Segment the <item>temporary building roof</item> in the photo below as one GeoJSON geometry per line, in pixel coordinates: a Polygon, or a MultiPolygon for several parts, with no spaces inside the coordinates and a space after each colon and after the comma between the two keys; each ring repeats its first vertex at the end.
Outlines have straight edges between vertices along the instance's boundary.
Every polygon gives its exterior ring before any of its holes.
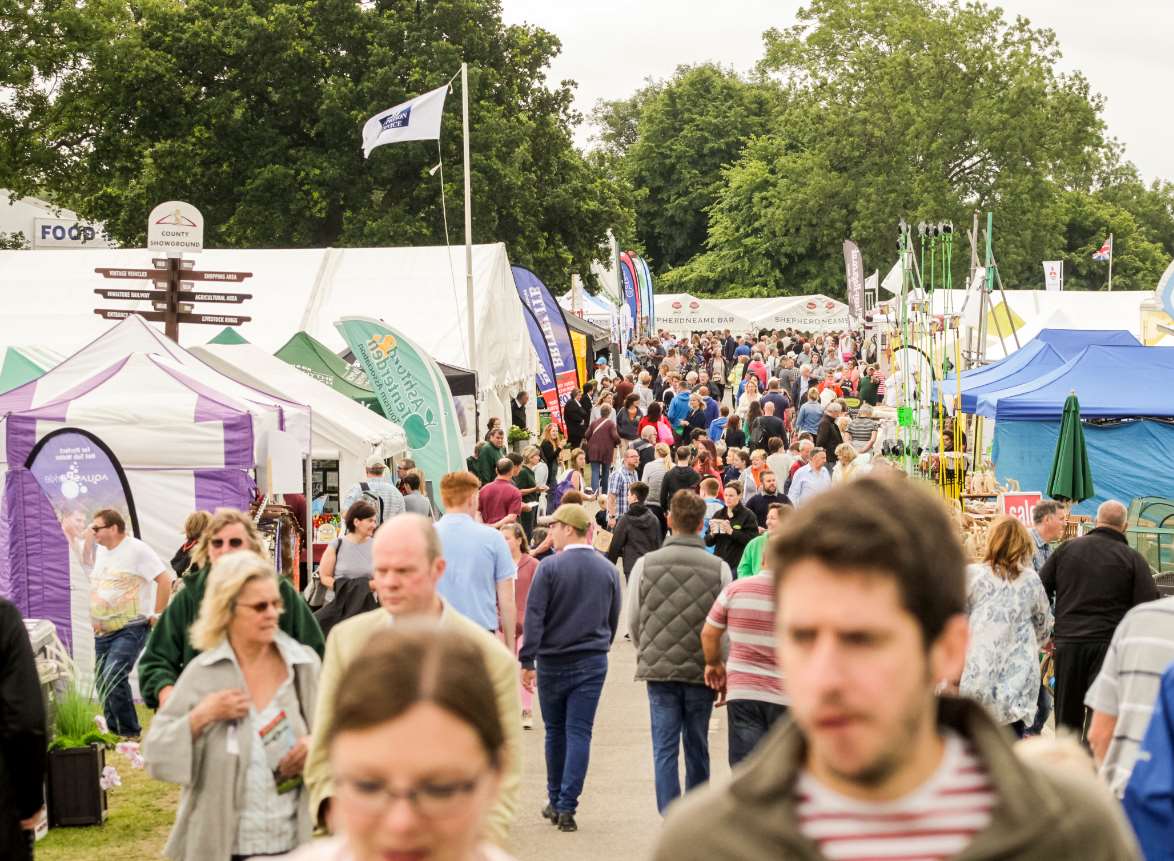
{"type": "Polygon", "coordinates": [[[594,352],[607,350],[611,342],[611,335],[610,331],[599,326],[587,319],[578,317],[574,312],[566,315],[567,324],[570,329],[586,336],[589,340],[589,351],[594,352]]]}
{"type": "MultiPolygon", "coordinates": [[[[262,446],[269,430],[286,430],[294,435],[303,453],[310,451],[310,409],[306,406],[253,389],[223,375],[167,338],[136,315],[113,324],[105,323],[107,330],[90,343],[33,381],[0,395],[0,414],[42,405],[54,401],[96,373],[133,353],[153,354],[166,357],[184,369],[185,374],[210,390],[221,392],[248,406],[255,420],[257,445],[262,446]]],[[[148,389],[138,395],[139,400],[149,403],[152,395],[148,389]]]]}
{"type": "MultiPolygon", "coordinates": [[[[533,384],[536,363],[504,244],[473,245],[473,277],[476,302],[477,351],[471,363],[466,353],[465,252],[463,247],[261,250],[206,250],[195,256],[200,270],[252,272],[240,289],[253,295],[239,309],[253,319],[237,328],[245,339],[270,353],[280,348],[292,332],[305,331],[336,352],[346,347],[333,323],[343,317],[358,315],[379,318],[410,335],[435,360],[477,371],[485,415],[508,415],[509,396],[533,384]]],[[[146,249],[80,249],[68,251],[0,251],[0,283],[5,285],[5,307],[0,319],[0,344],[13,342],[12,332],[22,333],[21,339],[70,353],[105,330],[108,325],[95,315],[95,286],[141,287],[147,282],[105,281],[93,271],[97,267],[144,267],[153,257],[146,249]]],[[[206,342],[210,334],[203,326],[181,326],[181,341],[187,346],[206,342]]],[[[110,302],[112,306],[141,311],[151,310],[147,302],[110,302]]]]}
{"type": "Polygon", "coordinates": [[[999,420],[1040,419],[1060,419],[1067,396],[1074,391],[1080,400],[1082,418],[1174,417],[1174,401],[1170,398],[1166,381],[1174,379],[1174,348],[1129,346],[1093,346],[1086,348],[1077,356],[1036,380],[980,396],[978,414],[995,416],[999,420]]]}
{"type": "MultiPolygon", "coordinates": [[[[981,395],[1029,382],[1058,367],[1090,345],[1141,346],[1136,338],[1126,331],[1113,330],[1044,329],[1021,349],[994,363],[962,372],[962,412],[974,413],[981,395]]],[[[957,378],[952,376],[939,383],[939,390],[947,403],[952,402],[957,386],[957,378]]]]}
{"type": "Polygon", "coordinates": [[[340,487],[362,480],[362,472],[366,458],[376,452],[388,457],[402,455],[408,447],[402,428],[287,363],[250,344],[227,345],[210,344],[192,349],[192,353],[225,375],[253,388],[292,398],[311,407],[313,411],[313,430],[312,456],[318,459],[336,459],[340,461],[340,487]]]}
{"type": "Polygon", "coordinates": [[[832,331],[846,329],[850,326],[848,306],[844,303],[821,294],[793,297],[789,303],[768,310],[754,321],[756,326],[775,329],[780,328],[791,328],[801,331],[832,331]]]}
{"type": "Polygon", "coordinates": [[[746,330],[752,327],[749,320],[729,310],[717,301],[699,298],[687,293],[679,294],[659,294],[655,296],[655,315],[657,327],[677,334],[726,328],[746,330]]]}
{"type": "Polygon", "coordinates": [[[752,325],[757,326],[761,320],[771,315],[776,311],[789,306],[795,302],[798,297],[790,296],[776,297],[722,298],[716,301],[723,307],[735,314],[749,321],[752,325]]]}

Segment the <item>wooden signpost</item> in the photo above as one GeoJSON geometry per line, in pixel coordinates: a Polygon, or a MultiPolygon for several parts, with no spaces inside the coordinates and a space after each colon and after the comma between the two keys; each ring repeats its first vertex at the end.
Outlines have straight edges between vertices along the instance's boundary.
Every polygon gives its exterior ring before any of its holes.
{"type": "MultiPolygon", "coordinates": [[[[195,270],[193,260],[171,256],[152,258],[152,268],[97,267],[94,271],[105,279],[148,281],[157,289],[127,288],[97,288],[93,291],[105,299],[153,302],[153,311],[96,308],[94,313],[108,320],[124,319],[136,313],[148,321],[164,323],[165,336],[178,343],[180,324],[234,326],[251,321],[252,317],[235,314],[216,314],[194,313],[193,305],[197,303],[240,304],[252,298],[252,294],[239,292],[206,292],[195,289],[197,281],[223,284],[240,284],[253,275],[249,272],[195,270]]],[[[202,249],[203,234],[202,215],[187,203],[173,201],[161,205],[152,212],[148,224],[149,244],[152,250],[163,250],[173,254],[202,249]]]]}

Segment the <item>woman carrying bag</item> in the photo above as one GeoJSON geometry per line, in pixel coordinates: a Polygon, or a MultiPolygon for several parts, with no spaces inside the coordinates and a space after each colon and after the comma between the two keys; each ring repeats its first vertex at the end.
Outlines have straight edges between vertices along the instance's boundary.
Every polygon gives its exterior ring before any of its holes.
{"type": "Polygon", "coordinates": [[[311,819],[301,778],[314,714],[320,662],[316,654],[278,629],[278,619],[283,610],[276,573],[266,560],[249,551],[238,551],[218,559],[208,576],[204,598],[189,635],[201,654],[185,667],[165,704],[151,724],[142,749],[150,776],[182,786],[178,813],[163,854],[175,861],[226,861],[287,852],[310,840],[311,819]]]}

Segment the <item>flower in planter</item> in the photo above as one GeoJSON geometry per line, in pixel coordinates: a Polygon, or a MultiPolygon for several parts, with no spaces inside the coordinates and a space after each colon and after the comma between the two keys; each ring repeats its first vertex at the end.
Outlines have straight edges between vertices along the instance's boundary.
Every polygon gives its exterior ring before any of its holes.
{"type": "Polygon", "coordinates": [[[101,733],[109,733],[110,731],[107,723],[103,715],[99,714],[94,716],[94,721],[101,733]]]}
{"type": "Polygon", "coordinates": [[[114,747],[117,752],[126,756],[130,759],[132,767],[140,770],[145,767],[145,761],[140,751],[140,745],[136,742],[120,742],[114,747]]]}
{"type": "Polygon", "coordinates": [[[106,765],[99,779],[99,785],[102,790],[106,791],[114,787],[121,786],[121,780],[115,767],[111,765],[106,765]]]}

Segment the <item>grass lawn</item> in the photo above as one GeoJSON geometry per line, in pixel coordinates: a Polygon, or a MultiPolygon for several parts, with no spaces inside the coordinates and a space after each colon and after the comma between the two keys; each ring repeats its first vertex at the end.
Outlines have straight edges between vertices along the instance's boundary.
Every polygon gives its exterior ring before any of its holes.
{"type": "MultiPolygon", "coordinates": [[[[92,861],[100,858],[112,861],[136,861],[159,858],[175,818],[180,788],[176,785],[155,781],[143,770],[133,769],[128,757],[113,751],[107,751],[106,763],[117,768],[122,784],[108,791],[108,819],[102,826],[60,828],[52,829],[36,848],[36,858],[40,861],[92,861]]],[[[153,714],[150,710],[141,705],[137,709],[145,733],[153,714]]]]}

